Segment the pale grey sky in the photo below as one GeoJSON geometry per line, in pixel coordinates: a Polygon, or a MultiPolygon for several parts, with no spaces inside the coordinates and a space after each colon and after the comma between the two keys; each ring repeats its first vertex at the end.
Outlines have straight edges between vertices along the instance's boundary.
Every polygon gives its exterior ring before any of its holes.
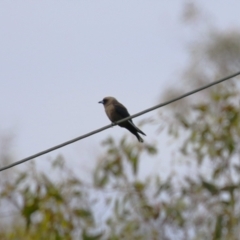
{"type": "MultiPolygon", "coordinates": [[[[132,114],[156,104],[161,94],[167,86],[174,86],[179,83],[179,74],[187,63],[187,44],[197,37],[204,37],[197,27],[190,28],[183,24],[181,17],[185,1],[150,1],[128,0],[114,1],[49,0],[39,1],[23,0],[19,1],[0,1],[0,110],[1,114],[0,125],[0,135],[10,132],[16,135],[13,147],[15,161],[83,134],[109,124],[103,109],[97,102],[106,96],[113,96],[126,105],[132,114]]],[[[79,166],[87,165],[100,151],[100,142],[108,136],[120,136],[127,133],[124,129],[115,127],[42,157],[36,160],[40,166],[44,167],[48,157],[53,157],[60,153],[66,154],[70,163],[79,166]]],[[[214,26],[222,30],[240,27],[239,13],[240,1],[229,0],[211,1],[199,1],[194,1],[207,16],[214,26]]],[[[149,127],[144,131],[148,135],[144,140],[149,141],[155,138],[149,127]]],[[[135,123],[144,117],[139,117],[135,123]]]]}

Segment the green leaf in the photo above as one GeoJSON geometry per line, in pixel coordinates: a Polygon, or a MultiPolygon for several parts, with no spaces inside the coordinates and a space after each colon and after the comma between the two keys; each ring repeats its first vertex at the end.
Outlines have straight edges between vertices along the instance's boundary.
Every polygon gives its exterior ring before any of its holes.
{"type": "Polygon", "coordinates": [[[82,218],[91,218],[92,216],[92,215],[91,211],[81,208],[76,208],[78,209],[74,209],[74,213],[78,216],[82,218]]]}
{"type": "Polygon", "coordinates": [[[103,233],[95,234],[96,235],[91,234],[91,235],[87,233],[85,229],[84,229],[82,233],[82,240],[97,240],[101,239],[101,238],[103,235],[103,233]]]}
{"type": "Polygon", "coordinates": [[[223,216],[221,215],[220,214],[217,218],[217,219],[215,227],[214,235],[213,236],[213,240],[217,240],[221,239],[222,233],[222,228],[223,230],[222,224],[223,216]]]}
{"type": "Polygon", "coordinates": [[[219,191],[218,187],[213,184],[206,181],[202,180],[202,186],[206,189],[213,195],[215,195],[219,193],[219,191]]]}
{"type": "Polygon", "coordinates": [[[134,183],[134,187],[136,191],[142,192],[145,188],[145,184],[141,182],[137,181],[134,183]]]}

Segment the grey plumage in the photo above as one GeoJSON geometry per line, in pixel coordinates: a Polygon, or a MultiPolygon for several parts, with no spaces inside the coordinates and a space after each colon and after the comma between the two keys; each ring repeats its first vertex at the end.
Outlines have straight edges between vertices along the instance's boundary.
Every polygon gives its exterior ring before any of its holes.
{"type": "MultiPolygon", "coordinates": [[[[98,102],[103,104],[107,115],[111,122],[115,122],[127,117],[130,116],[127,109],[113,97],[105,97],[102,101],[98,102]]],[[[143,142],[143,140],[138,133],[142,133],[141,134],[146,136],[147,135],[140,130],[140,129],[135,126],[132,120],[133,119],[131,119],[119,124],[120,127],[123,127],[127,129],[133,134],[136,136],[139,142],[143,142]]]]}

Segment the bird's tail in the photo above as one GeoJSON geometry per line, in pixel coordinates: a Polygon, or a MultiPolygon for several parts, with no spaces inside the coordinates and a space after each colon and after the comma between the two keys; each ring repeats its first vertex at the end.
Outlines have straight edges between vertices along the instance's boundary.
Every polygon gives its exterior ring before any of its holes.
{"type": "Polygon", "coordinates": [[[137,132],[141,133],[141,134],[146,136],[146,134],[139,129],[133,122],[129,121],[128,121],[137,131],[137,132]]]}
{"type": "Polygon", "coordinates": [[[139,142],[144,142],[140,135],[137,133],[135,135],[137,138],[139,142]]]}

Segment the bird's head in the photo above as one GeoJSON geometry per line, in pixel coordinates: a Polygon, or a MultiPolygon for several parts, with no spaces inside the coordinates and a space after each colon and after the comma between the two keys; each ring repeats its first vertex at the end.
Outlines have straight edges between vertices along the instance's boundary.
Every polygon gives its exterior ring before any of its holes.
{"type": "Polygon", "coordinates": [[[104,105],[106,105],[112,102],[113,101],[117,100],[116,99],[112,97],[104,97],[106,98],[102,98],[104,99],[98,102],[99,103],[100,103],[104,105]]]}

